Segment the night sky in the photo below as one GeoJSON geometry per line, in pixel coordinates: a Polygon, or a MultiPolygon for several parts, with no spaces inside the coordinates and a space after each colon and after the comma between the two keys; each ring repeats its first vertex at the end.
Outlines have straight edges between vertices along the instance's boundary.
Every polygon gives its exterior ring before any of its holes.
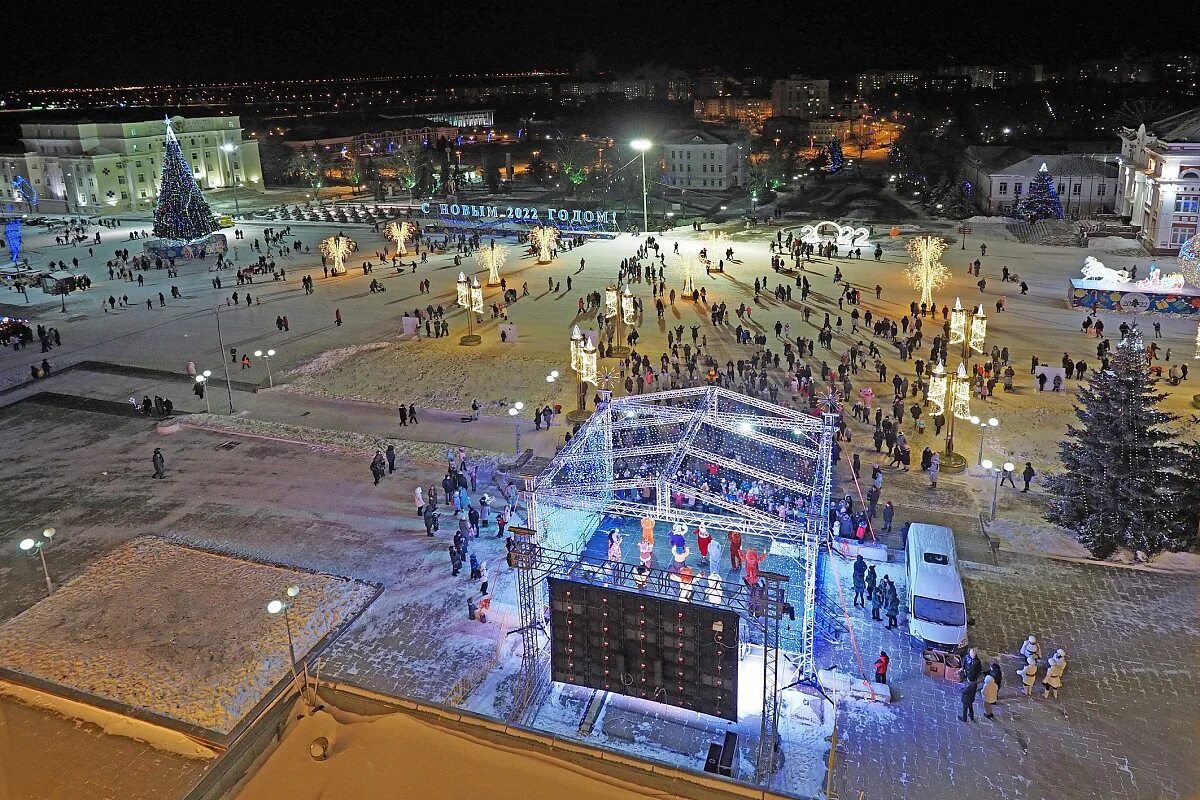
{"type": "Polygon", "coordinates": [[[822,3],[775,0],[771,2],[683,2],[604,0],[583,3],[498,0],[429,4],[350,2],[270,2],[202,3],[177,0],[170,2],[24,2],[6,10],[4,22],[11,53],[0,78],[8,88],[234,81],[410,74],[445,74],[576,67],[586,58],[603,69],[624,70],[649,62],[692,69],[706,67],[773,76],[795,69],[819,76],[846,76],[868,67],[921,67],[947,63],[1047,63],[1112,58],[1137,47],[1161,50],[1185,48],[1185,24],[1154,24],[1155,39],[1148,39],[1129,16],[1098,20],[1069,3],[822,3]],[[996,15],[963,11],[964,7],[996,9],[996,15]]]}

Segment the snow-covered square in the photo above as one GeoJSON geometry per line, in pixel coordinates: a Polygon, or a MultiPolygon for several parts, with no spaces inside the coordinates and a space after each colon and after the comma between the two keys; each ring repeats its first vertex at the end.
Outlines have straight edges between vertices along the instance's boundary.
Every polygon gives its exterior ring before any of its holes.
{"type": "Polygon", "coordinates": [[[286,598],[287,586],[301,587],[287,611],[298,659],[343,627],[376,597],[376,587],[364,582],[263,564],[175,544],[157,537],[142,536],[103,555],[50,596],[0,626],[0,668],[19,681],[22,676],[63,687],[69,694],[97,697],[124,707],[225,736],[289,674],[289,642],[284,618],[267,612],[269,601],[286,598]]]}

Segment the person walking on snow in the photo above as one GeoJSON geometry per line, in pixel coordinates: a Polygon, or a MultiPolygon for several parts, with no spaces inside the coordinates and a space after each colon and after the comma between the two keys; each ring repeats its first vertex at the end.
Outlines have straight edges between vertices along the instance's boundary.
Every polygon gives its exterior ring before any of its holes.
{"type": "Polygon", "coordinates": [[[887,684],[887,671],[890,663],[890,659],[886,651],[881,650],[880,655],[874,664],[875,672],[875,683],[887,684]]]}
{"type": "Polygon", "coordinates": [[[165,459],[160,448],[155,448],[153,452],[152,463],[154,470],[153,478],[157,479],[161,479],[165,478],[165,459]]]}
{"type": "Polygon", "coordinates": [[[982,688],[982,693],[984,709],[984,716],[988,719],[994,719],[993,708],[998,699],[999,685],[993,675],[989,672],[983,679],[982,688]]]}
{"type": "Polygon", "coordinates": [[[1019,654],[1024,658],[1033,657],[1036,661],[1040,656],[1040,647],[1037,642],[1036,636],[1030,634],[1019,649],[1019,654]]]}
{"type": "Polygon", "coordinates": [[[961,692],[961,708],[960,721],[966,722],[969,716],[971,721],[975,722],[974,702],[978,693],[979,685],[978,681],[968,681],[964,686],[961,692]]]}
{"type": "Polygon", "coordinates": [[[1042,681],[1043,691],[1043,699],[1053,698],[1057,699],[1059,690],[1062,686],[1062,678],[1065,672],[1067,664],[1065,650],[1059,649],[1049,659],[1046,673],[1042,681]]]}
{"type": "Polygon", "coordinates": [[[418,485],[414,491],[414,503],[415,501],[418,516],[422,516],[425,505],[422,486],[418,485]]]}

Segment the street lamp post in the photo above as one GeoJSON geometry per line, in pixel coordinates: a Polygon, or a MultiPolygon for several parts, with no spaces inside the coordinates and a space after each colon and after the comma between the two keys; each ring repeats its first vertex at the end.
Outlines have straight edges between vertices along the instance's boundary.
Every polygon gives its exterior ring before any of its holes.
{"type": "Polygon", "coordinates": [[[207,383],[212,374],[210,370],[206,370],[201,374],[196,376],[195,379],[201,388],[201,393],[205,400],[206,406],[206,413],[211,413],[210,405],[207,388],[207,383]]]}
{"type": "Polygon", "coordinates": [[[22,551],[29,553],[36,552],[39,556],[47,588],[48,595],[53,593],[53,584],[50,577],[44,554],[44,550],[49,544],[56,532],[54,528],[48,527],[43,530],[43,539],[36,540],[32,538],[26,538],[19,543],[19,546],[22,551]]]}
{"type": "Polygon", "coordinates": [[[273,378],[269,364],[270,358],[275,355],[275,351],[271,348],[266,351],[256,350],[254,354],[256,358],[263,358],[266,363],[269,381],[269,386],[273,389],[273,378]]]}
{"type": "Polygon", "coordinates": [[[520,413],[524,407],[524,402],[517,401],[508,411],[514,422],[514,434],[515,440],[514,457],[519,459],[521,450],[521,440],[520,413]]]}
{"type": "MultiPolygon", "coordinates": [[[[294,681],[300,682],[300,677],[296,669],[297,658],[288,610],[291,606],[294,599],[300,593],[299,585],[287,586],[286,593],[288,600],[284,601],[276,599],[270,601],[267,605],[267,612],[274,615],[282,612],[288,639],[291,669],[294,681]]],[[[308,681],[307,664],[303,664],[304,678],[302,685],[302,691],[307,689],[308,681]]]]}
{"type": "Polygon", "coordinates": [[[1003,468],[994,468],[993,463],[989,460],[984,460],[980,463],[984,468],[991,471],[994,483],[993,494],[990,511],[990,519],[995,521],[998,495],[998,487],[1003,475],[1010,473],[1015,469],[1015,465],[1011,462],[1004,462],[1003,468]]]}
{"type": "Polygon", "coordinates": [[[229,371],[229,362],[224,358],[226,351],[224,345],[219,313],[221,306],[217,305],[215,309],[216,324],[218,335],[220,351],[219,356],[224,366],[224,370],[226,379],[229,405],[229,413],[232,415],[234,411],[232,396],[231,379],[229,371]]]}
{"type": "Polygon", "coordinates": [[[973,415],[970,419],[971,424],[979,426],[980,433],[979,450],[977,460],[977,465],[983,465],[983,456],[984,442],[987,430],[990,428],[998,426],[999,422],[996,418],[992,417],[985,420],[973,415]]]}
{"type": "Polygon", "coordinates": [[[240,208],[238,194],[238,185],[236,177],[233,167],[233,153],[239,149],[238,146],[231,143],[226,143],[221,146],[221,150],[226,153],[227,162],[227,166],[232,184],[235,203],[235,217],[240,217],[240,208]]]}
{"type": "Polygon", "coordinates": [[[643,204],[643,233],[647,233],[649,228],[648,221],[648,205],[646,171],[646,153],[652,146],[652,142],[646,139],[636,139],[631,142],[631,146],[641,154],[641,173],[643,204]]]}

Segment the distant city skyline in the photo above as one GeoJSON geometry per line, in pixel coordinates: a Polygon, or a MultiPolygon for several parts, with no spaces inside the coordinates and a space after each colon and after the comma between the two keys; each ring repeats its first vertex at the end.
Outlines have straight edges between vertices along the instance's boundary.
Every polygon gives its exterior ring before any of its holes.
{"type": "Polygon", "coordinates": [[[921,14],[901,14],[891,5],[875,13],[862,4],[815,13],[812,8],[763,7],[749,20],[731,3],[700,3],[679,7],[666,19],[648,19],[643,7],[620,0],[604,3],[524,3],[518,13],[498,4],[423,6],[400,15],[393,6],[356,5],[353,16],[331,16],[330,8],[308,3],[261,3],[227,12],[164,15],[148,4],[126,3],[127,13],[114,13],[111,6],[73,5],[66,26],[53,5],[29,4],[10,10],[5,17],[10,38],[26,40],[30,58],[12,58],[1,88],[98,87],[346,78],[397,75],[443,76],[514,71],[575,69],[590,65],[607,70],[624,70],[651,63],[686,69],[710,68],[772,76],[799,70],[823,76],[847,76],[869,68],[927,68],[945,64],[1046,63],[1118,58],[1129,50],[1171,50],[1186,47],[1184,30],[1165,25],[1149,40],[1119,25],[1083,25],[1078,17],[1034,3],[1005,5],[1003,16],[984,17],[953,9],[923,8],[921,14]]]}

